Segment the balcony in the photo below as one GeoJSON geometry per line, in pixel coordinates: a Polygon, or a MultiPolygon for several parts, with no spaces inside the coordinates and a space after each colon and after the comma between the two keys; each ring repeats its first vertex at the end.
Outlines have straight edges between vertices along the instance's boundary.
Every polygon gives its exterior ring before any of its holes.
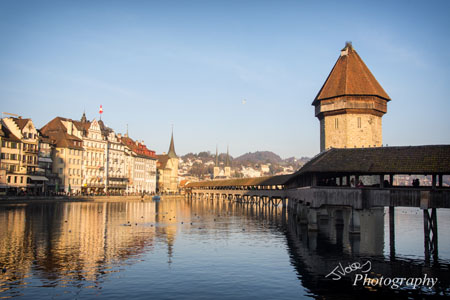
{"type": "Polygon", "coordinates": [[[38,149],[31,148],[27,147],[24,147],[23,151],[26,153],[37,154],[39,152],[38,149]]]}
{"type": "Polygon", "coordinates": [[[37,159],[36,161],[30,160],[22,160],[22,165],[27,166],[35,166],[37,167],[38,166],[37,159]]]}

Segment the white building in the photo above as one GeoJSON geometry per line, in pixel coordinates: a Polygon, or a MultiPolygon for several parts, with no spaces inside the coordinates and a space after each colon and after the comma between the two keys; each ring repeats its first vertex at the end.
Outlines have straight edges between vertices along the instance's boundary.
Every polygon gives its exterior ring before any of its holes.
{"type": "Polygon", "coordinates": [[[129,178],[127,190],[128,193],[156,193],[156,156],[154,151],[148,149],[143,142],[135,141],[126,135],[122,137],[118,136],[125,148],[125,168],[129,178]]]}

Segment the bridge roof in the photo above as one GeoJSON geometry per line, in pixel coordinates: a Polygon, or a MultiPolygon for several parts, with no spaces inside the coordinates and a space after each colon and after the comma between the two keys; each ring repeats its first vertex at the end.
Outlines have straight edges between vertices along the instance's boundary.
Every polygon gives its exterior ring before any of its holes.
{"type": "Polygon", "coordinates": [[[300,170],[295,173],[293,177],[308,173],[333,173],[356,174],[418,174],[450,174],[450,145],[426,145],[424,146],[384,147],[370,148],[353,148],[341,149],[333,148],[318,155],[303,166],[300,170]]]}
{"type": "Polygon", "coordinates": [[[219,180],[207,181],[193,182],[189,182],[186,186],[187,188],[198,187],[209,187],[214,186],[218,187],[235,186],[260,186],[279,185],[283,185],[291,178],[292,174],[287,175],[271,176],[249,178],[243,178],[235,179],[219,180]]]}

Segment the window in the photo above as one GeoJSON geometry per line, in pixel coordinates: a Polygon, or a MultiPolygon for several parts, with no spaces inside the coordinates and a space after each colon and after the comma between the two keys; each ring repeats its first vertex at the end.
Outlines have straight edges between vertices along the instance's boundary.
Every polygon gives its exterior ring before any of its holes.
{"type": "Polygon", "coordinates": [[[63,164],[63,159],[61,158],[59,158],[59,163],[62,164],[63,164]]]}
{"type": "Polygon", "coordinates": [[[14,183],[17,183],[17,176],[14,176],[14,183]]]}
{"type": "Polygon", "coordinates": [[[340,128],[337,126],[339,126],[338,122],[338,118],[335,118],[335,129],[336,129],[340,128]]]}
{"type": "Polygon", "coordinates": [[[15,142],[11,142],[11,148],[13,149],[17,149],[17,143],[15,142]]]}
{"type": "Polygon", "coordinates": [[[7,183],[11,183],[11,176],[8,176],[7,179],[7,183]]]}
{"type": "Polygon", "coordinates": [[[23,176],[21,176],[20,178],[20,182],[22,185],[23,181],[23,176]]]}
{"type": "Polygon", "coordinates": [[[357,127],[360,128],[361,128],[361,117],[358,117],[357,120],[357,127]]]}
{"type": "Polygon", "coordinates": [[[59,174],[63,174],[63,168],[59,168],[59,174]]]}

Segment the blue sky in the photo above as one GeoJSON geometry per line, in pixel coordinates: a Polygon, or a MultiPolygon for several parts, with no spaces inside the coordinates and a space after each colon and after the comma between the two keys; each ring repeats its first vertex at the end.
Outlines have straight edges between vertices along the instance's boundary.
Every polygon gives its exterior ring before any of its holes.
{"type": "Polygon", "coordinates": [[[215,152],[216,144],[223,153],[229,143],[231,155],[235,156],[259,150],[271,150],[284,157],[312,156],[319,152],[319,125],[311,103],[334,65],[346,41],[352,41],[355,49],[391,98],[387,113],[383,118],[383,144],[394,145],[449,144],[450,137],[450,1],[152,1],[15,1],[1,0],[0,5],[0,97],[1,111],[31,117],[39,129],[57,115],[78,120],[85,109],[88,119],[98,118],[98,108],[102,103],[104,111],[102,119],[117,132],[125,132],[127,124],[131,138],[142,140],[159,153],[168,150],[172,123],[174,126],[175,145],[178,154],[208,150],[215,152]]]}

